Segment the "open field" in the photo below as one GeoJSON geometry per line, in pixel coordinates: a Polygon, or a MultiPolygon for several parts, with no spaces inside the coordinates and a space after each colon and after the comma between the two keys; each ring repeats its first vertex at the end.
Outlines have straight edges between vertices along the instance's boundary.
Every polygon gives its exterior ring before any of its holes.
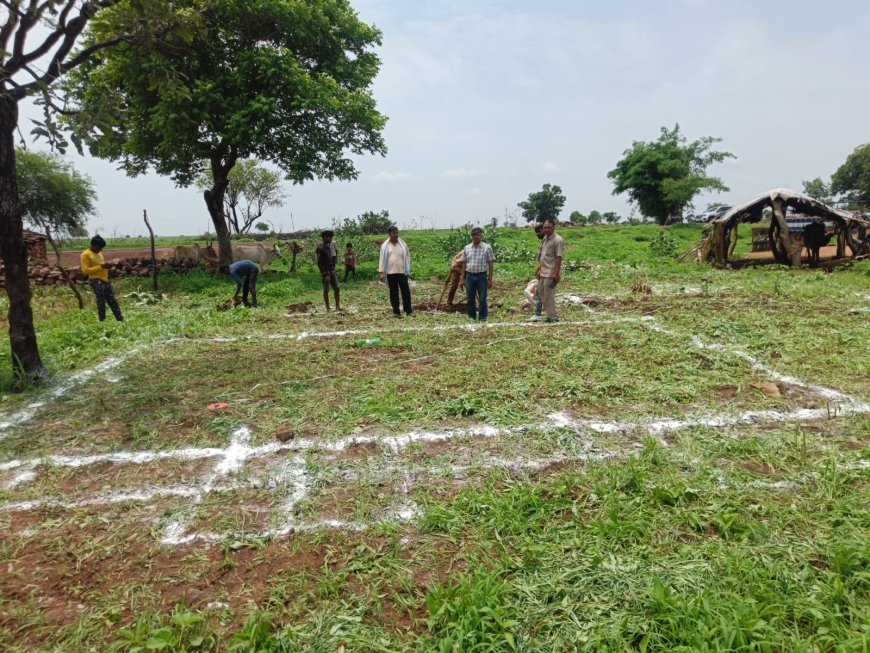
{"type": "MultiPolygon", "coordinates": [[[[279,264],[259,278],[260,309],[215,310],[233,289],[228,281],[202,273],[161,275],[161,295],[151,295],[142,281],[115,284],[127,321],[98,323],[92,304],[79,313],[67,291],[37,289],[35,308],[42,352],[54,375],[44,386],[1,395],[0,417],[0,648],[5,651],[565,651],[868,651],[870,642],[870,262],[826,272],[776,266],[725,272],[656,257],[650,247],[660,229],[642,226],[562,230],[568,245],[558,324],[529,324],[519,306],[537,242],[530,230],[498,230],[499,251],[489,324],[468,323],[462,315],[429,310],[439,299],[447,266],[445,233],[403,233],[412,251],[416,318],[392,319],[385,288],[375,283],[371,239],[358,236],[359,279],[342,285],[343,314],[326,314],[310,250],[295,276],[279,264]]],[[[699,237],[700,228],[683,224],[669,231],[683,250],[699,237]]],[[[0,386],[10,388],[8,343],[1,343],[0,386]]]]}

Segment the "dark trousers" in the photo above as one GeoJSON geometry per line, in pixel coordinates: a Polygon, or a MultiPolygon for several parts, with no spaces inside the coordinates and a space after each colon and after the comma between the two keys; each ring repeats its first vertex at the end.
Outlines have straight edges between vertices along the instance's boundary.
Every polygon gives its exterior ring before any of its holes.
{"type": "Polygon", "coordinates": [[[407,274],[400,273],[398,274],[386,274],[388,284],[391,304],[394,314],[400,315],[399,302],[399,291],[401,290],[402,305],[406,314],[410,315],[413,311],[411,304],[411,297],[407,274]]]}
{"type": "Polygon", "coordinates": [[[251,305],[257,308],[256,284],[258,275],[258,271],[255,269],[245,276],[243,281],[242,290],[243,304],[248,306],[248,296],[250,291],[251,299],[251,305]]]}
{"type": "Polygon", "coordinates": [[[466,272],[465,278],[465,282],[467,305],[467,313],[469,318],[476,319],[479,317],[480,321],[486,321],[488,316],[487,293],[487,284],[488,272],[476,273],[470,273],[466,272]],[[479,297],[479,307],[475,305],[479,297]]]}
{"type": "Polygon", "coordinates": [[[345,283],[348,279],[348,275],[351,274],[354,280],[356,279],[356,275],[355,266],[356,265],[352,266],[345,265],[345,272],[343,280],[345,283]]]}
{"type": "Polygon", "coordinates": [[[99,321],[104,321],[106,317],[106,303],[111,309],[113,314],[118,321],[122,321],[123,318],[120,307],[115,297],[112,284],[98,279],[90,279],[89,283],[95,295],[99,321]]]}

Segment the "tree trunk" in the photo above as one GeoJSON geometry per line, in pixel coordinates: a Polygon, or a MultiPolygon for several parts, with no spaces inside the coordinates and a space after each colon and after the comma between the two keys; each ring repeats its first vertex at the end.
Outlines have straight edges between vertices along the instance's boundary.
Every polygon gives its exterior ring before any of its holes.
{"type": "Polygon", "coordinates": [[[781,261],[787,263],[793,267],[800,267],[802,262],[801,253],[802,247],[794,243],[791,238],[790,230],[786,221],[786,208],[782,200],[777,199],[773,201],[773,217],[777,222],[779,226],[779,243],[781,250],[781,261]]]}
{"type": "Polygon", "coordinates": [[[235,158],[230,156],[225,163],[217,156],[211,159],[212,179],[212,188],[204,190],[204,198],[215,229],[219,247],[218,258],[219,265],[221,269],[228,267],[232,261],[232,252],[230,242],[230,234],[227,222],[227,217],[224,212],[224,200],[228,184],[228,175],[235,163],[235,158]]]}
{"type": "Polygon", "coordinates": [[[5,285],[9,300],[8,318],[12,361],[16,376],[34,380],[44,378],[45,372],[39,354],[33,322],[30,285],[28,275],[27,254],[22,235],[23,226],[18,193],[14,141],[14,133],[17,125],[18,113],[17,103],[7,96],[0,95],[0,255],[4,261],[6,278],[5,285]]]}

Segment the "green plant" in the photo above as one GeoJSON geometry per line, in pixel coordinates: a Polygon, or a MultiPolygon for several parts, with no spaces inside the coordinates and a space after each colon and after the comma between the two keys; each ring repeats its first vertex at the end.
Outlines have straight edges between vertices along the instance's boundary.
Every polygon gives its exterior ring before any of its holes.
{"type": "Polygon", "coordinates": [[[663,258],[674,258],[679,255],[680,251],[678,243],[671,233],[665,229],[661,229],[652,240],[649,245],[650,250],[655,256],[663,258]]]}

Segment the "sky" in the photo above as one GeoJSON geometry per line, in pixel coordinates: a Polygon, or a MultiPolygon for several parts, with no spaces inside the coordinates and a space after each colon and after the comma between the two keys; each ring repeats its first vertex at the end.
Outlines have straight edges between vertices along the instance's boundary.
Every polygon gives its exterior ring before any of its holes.
{"type": "MultiPolygon", "coordinates": [[[[563,219],[572,211],[632,213],[626,196],[614,196],[607,174],[634,141],[655,141],[662,127],[678,124],[689,141],[706,135],[723,139],[717,146],[738,156],[709,169],[730,188],[730,192],[696,197],[695,208],[703,211],[709,202],[740,203],[778,185],[800,190],[804,179],[828,178],[856,147],[870,141],[870,94],[866,66],[870,58],[870,3],[865,0],[617,0],[606,2],[588,0],[350,0],[362,19],[382,30],[381,69],[372,89],[380,111],[390,119],[384,132],[388,153],[354,158],[360,174],[356,181],[285,184],[285,205],[262,216],[282,231],[322,227],[369,210],[387,210],[400,228],[437,227],[519,218],[517,204],[546,183],[559,184],[567,198],[563,219]]],[[[202,196],[195,188],[182,189],[153,173],[131,179],[109,162],[70,155],[72,165],[95,180],[98,214],[89,220],[88,229],[108,235],[146,234],[142,216],[145,209],[157,235],[201,234],[211,225],[202,196]]],[[[23,106],[21,126],[25,133],[31,111],[23,106]]]]}

